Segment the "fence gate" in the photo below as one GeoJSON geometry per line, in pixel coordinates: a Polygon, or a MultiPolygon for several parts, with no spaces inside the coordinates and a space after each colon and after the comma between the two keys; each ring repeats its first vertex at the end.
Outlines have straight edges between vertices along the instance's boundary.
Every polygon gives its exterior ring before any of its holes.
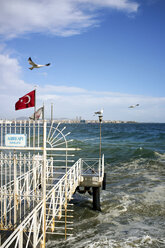
{"type": "Polygon", "coordinates": [[[79,163],[71,170],[69,164],[74,162],[72,159],[74,155],[69,153],[77,149],[72,148],[68,148],[68,142],[66,138],[69,134],[65,132],[65,128],[58,124],[52,122],[42,121],[1,121],[0,124],[0,219],[1,247],[38,247],[41,245],[45,248],[46,237],[46,233],[54,233],[67,235],[71,229],[69,226],[72,222],[67,219],[67,216],[73,217],[69,212],[68,216],[68,205],[67,200],[71,194],[70,192],[75,190],[78,185],[79,163]],[[12,234],[6,239],[7,235],[7,231],[12,234]]]}

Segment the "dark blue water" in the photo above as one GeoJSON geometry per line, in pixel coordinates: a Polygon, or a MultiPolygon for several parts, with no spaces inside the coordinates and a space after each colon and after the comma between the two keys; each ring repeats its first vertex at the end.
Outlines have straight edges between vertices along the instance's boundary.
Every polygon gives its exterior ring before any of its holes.
{"type": "MultiPolygon", "coordinates": [[[[112,248],[132,248],[136,247],[145,248],[164,248],[165,246],[165,124],[102,124],[102,152],[105,156],[105,170],[107,174],[107,190],[101,192],[101,212],[94,212],[92,209],[92,198],[88,195],[77,198],[80,200],[74,202],[74,225],[73,236],[66,241],[62,238],[57,239],[53,238],[48,242],[48,247],[55,247],[68,248],[72,247],[79,248],[99,248],[103,247],[112,248]]],[[[67,126],[67,130],[72,132],[70,136],[74,141],[71,146],[83,149],[76,152],[76,158],[82,157],[85,158],[90,157],[94,158],[99,157],[99,128],[98,124],[71,124],[67,126]]]]}

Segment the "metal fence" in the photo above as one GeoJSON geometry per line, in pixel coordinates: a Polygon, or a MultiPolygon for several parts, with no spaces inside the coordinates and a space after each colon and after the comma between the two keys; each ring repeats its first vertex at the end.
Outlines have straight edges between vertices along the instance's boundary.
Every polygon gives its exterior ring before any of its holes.
{"type": "Polygon", "coordinates": [[[2,238],[2,248],[13,247],[17,247],[21,248],[26,247],[45,247],[46,241],[46,234],[54,234],[67,236],[71,234],[72,226],[72,212],[70,208],[71,204],[69,202],[77,187],[80,183],[83,176],[93,174],[101,180],[103,179],[104,169],[104,159],[90,159],[92,160],[79,159],[75,164],[73,159],[75,148],[68,148],[68,143],[72,140],[67,140],[67,136],[71,133],[67,133],[65,127],[61,127],[60,124],[54,124],[53,122],[39,121],[0,121],[0,231],[12,231],[12,233],[6,240],[2,238]],[[70,162],[74,166],[69,166],[70,162]]]}
{"type": "Polygon", "coordinates": [[[67,213],[68,209],[68,201],[71,197],[79,183],[80,171],[80,159],[69,169],[67,174],[66,174],[47,192],[45,202],[43,200],[39,201],[39,202],[27,216],[19,225],[6,241],[2,244],[1,248],[7,248],[12,245],[19,248],[26,247],[32,245],[32,247],[36,247],[40,244],[44,245],[43,241],[43,237],[46,233],[49,234],[54,234],[61,235],[61,234],[65,236],[70,235],[69,230],[71,230],[70,224],[72,224],[72,221],[67,220],[73,217],[73,216],[67,213]],[[44,204],[46,208],[45,219],[44,217],[44,204]],[[46,225],[44,225],[44,218],[45,220],[46,225]],[[45,228],[44,233],[43,231],[43,227],[45,228]]]}

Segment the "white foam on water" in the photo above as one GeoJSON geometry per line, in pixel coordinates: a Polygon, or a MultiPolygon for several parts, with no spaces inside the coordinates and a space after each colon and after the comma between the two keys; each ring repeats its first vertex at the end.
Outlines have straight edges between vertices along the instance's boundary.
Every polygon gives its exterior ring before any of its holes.
{"type": "MultiPolygon", "coordinates": [[[[120,166],[115,166],[117,167],[111,168],[114,169],[110,172],[110,176],[111,175],[125,171],[126,168],[127,170],[130,169],[132,173],[135,173],[136,174],[135,170],[137,170],[141,168],[138,166],[145,165],[146,161],[146,159],[144,158],[138,158],[136,159],[135,159],[132,161],[121,163],[120,162],[120,166]]],[[[108,163],[107,165],[109,165],[108,163]]]]}
{"type": "MultiPolygon", "coordinates": [[[[126,235],[121,235],[120,236],[121,232],[115,233],[114,232],[110,227],[109,230],[104,230],[104,232],[101,232],[97,233],[97,227],[93,228],[88,228],[88,224],[85,229],[77,232],[71,237],[69,238],[65,241],[64,239],[49,241],[47,244],[47,248],[56,248],[54,247],[69,248],[73,247],[80,248],[164,248],[165,246],[165,239],[162,239],[154,238],[150,235],[146,234],[140,235],[140,233],[138,232],[134,232],[130,237],[126,237],[126,235]]],[[[119,232],[118,228],[117,229],[119,232]]]]}
{"type": "Polygon", "coordinates": [[[150,191],[144,192],[143,195],[144,197],[145,195],[144,199],[144,203],[148,203],[152,204],[156,203],[163,204],[164,206],[165,200],[165,184],[161,184],[151,188],[150,191]]]}
{"type": "Polygon", "coordinates": [[[158,161],[162,163],[162,165],[165,165],[165,153],[161,153],[155,152],[154,153],[156,157],[157,155],[158,161]]]}
{"type": "Polygon", "coordinates": [[[100,138],[98,137],[94,138],[88,138],[81,141],[84,141],[97,140],[100,138]]]}
{"type": "Polygon", "coordinates": [[[152,244],[152,240],[150,236],[148,235],[147,235],[143,237],[141,241],[142,244],[147,244],[145,243],[152,244]]]}
{"type": "Polygon", "coordinates": [[[129,207],[135,204],[135,200],[130,199],[130,196],[127,194],[121,195],[117,197],[122,199],[119,199],[119,204],[111,206],[111,205],[106,208],[106,211],[103,207],[102,210],[102,211],[97,217],[97,221],[98,219],[99,223],[114,223],[114,218],[119,216],[124,213],[127,212],[129,207]]]}
{"type": "Polygon", "coordinates": [[[165,153],[163,153],[163,154],[155,151],[154,154],[159,157],[165,159],[165,153]]]}
{"type": "Polygon", "coordinates": [[[134,200],[130,200],[130,196],[128,195],[124,195],[122,199],[120,200],[121,204],[119,207],[123,208],[119,211],[120,213],[125,212],[127,211],[129,206],[133,204],[134,204],[134,200]]]}
{"type": "Polygon", "coordinates": [[[152,248],[160,247],[158,248],[162,247],[163,248],[165,243],[165,240],[159,240],[161,241],[152,238],[148,235],[144,235],[143,237],[139,238],[135,237],[131,237],[126,240],[118,240],[110,239],[106,237],[102,237],[98,239],[100,240],[94,241],[95,240],[88,241],[83,243],[83,246],[79,246],[79,247],[90,248],[145,248],[154,247],[152,248]]]}

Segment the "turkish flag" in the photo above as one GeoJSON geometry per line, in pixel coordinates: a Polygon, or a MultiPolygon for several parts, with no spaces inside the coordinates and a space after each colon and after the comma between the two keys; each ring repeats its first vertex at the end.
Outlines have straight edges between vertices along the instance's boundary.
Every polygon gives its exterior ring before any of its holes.
{"type": "Polygon", "coordinates": [[[35,90],[34,90],[30,92],[25,95],[18,100],[15,105],[15,110],[18,110],[27,108],[34,107],[35,105],[35,90]]]}

